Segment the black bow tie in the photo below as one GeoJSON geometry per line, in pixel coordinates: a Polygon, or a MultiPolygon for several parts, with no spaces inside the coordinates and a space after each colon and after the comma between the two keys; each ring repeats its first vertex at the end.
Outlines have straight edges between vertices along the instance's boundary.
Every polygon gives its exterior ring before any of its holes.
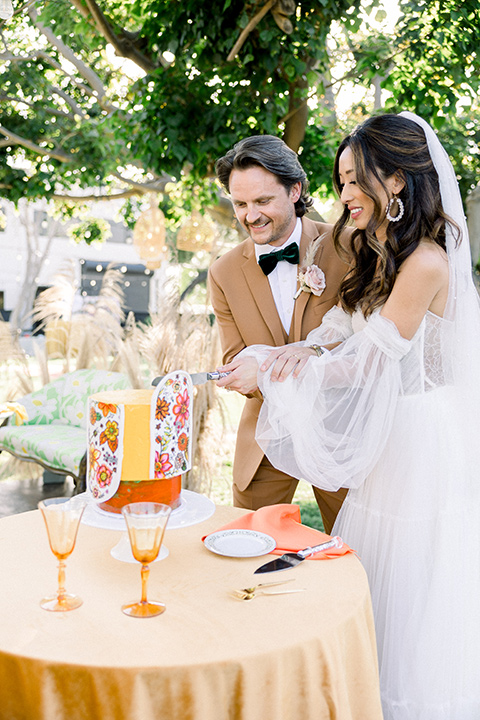
{"type": "Polygon", "coordinates": [[[296,243],[292,243],[287,246],[277,251],[265,254],[259,256],[258,263],[265,275],[269,275],[276,267],[279,261],[284,260],[292,264],[299,264],[299,248],[296,243]]]}

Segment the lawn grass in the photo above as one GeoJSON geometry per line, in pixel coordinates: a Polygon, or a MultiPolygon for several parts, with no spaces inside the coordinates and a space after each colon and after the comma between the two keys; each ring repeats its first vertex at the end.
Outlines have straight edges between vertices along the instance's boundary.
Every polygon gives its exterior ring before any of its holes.
{"type": "Polygon", "coordinates": [[[315,501],[295,500],[294,497],[294,502],[299,505],[300,509],[302,525],[303,524],[321,531],[324,532],[324,528],[322,518],[317,504],[315,501]]]}

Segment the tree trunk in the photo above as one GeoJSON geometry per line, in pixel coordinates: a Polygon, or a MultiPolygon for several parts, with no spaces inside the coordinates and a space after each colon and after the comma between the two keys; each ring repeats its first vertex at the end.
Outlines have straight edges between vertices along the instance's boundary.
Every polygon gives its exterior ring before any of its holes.
{"type": "Polygon", "coordinates": [[[27,257],[25,265],[25,272],[20,293],[16,305],[11,314],[10,321],[11,328],[13,333],[18,333],[22,331],[32,331],[32,313],[38,285],[38,276],[48,255],[52,242],[58,227],[58,222],[48,217],[47,241],[42,250],[40,240],[40,222],[35,222],[34,215],[34,205],[25,201],[19,201],[20,219],[25,228],[27,257]]]}
{"type": "Polygon", "coordinates": [[[309,110],[306,100],[306,91],[308,88],[308,83],[306,79],[302,78],[298,78],[290,87],[289,94],[289,109],[285,126],[285,130],[283,138],[284,142],[293,150],[297,153],[302,143],[305,135],[306,125],[308,120],[309,110]]]}

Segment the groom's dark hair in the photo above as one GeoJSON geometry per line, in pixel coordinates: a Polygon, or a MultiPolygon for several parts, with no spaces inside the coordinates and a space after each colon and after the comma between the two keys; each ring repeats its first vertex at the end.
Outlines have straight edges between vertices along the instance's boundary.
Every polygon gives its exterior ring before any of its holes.
{"type": "Polygon", "coordinates": [[[313,203],[312,199],[309,194],[309,185],[306,174],[298,159],[297,154],[287,146],[285,142],[276,136],[268,135],[258,135],[245,138],[234,145],[234,147],[218,160],[215,167],[218,178],[224,188],[229,192],[229,183],[231,172],[235,170],[243,170],[257,166],[261,167],[276,176],[279,181],[285,188],[288,193],[295,183],[301,182],[302,188],[301,194],[295,205],[296,216],[302,217],[313,203]]]}

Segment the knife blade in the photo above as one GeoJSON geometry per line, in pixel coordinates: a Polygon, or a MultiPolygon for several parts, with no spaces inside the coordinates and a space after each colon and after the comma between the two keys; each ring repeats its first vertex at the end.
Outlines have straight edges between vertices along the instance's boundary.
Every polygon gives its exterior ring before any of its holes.
{"type": "Polygon", "coordinates": [[[338,535],[330,540],[315,546],[310,546],[295,553],[285,553],[280,557],[261,566],[254,571],[254,574],[273,572],[293,568],[308,557],[313,554],[327,550],[333,547],[341,548],[344,544],[342,539],[338,535]]]}
{"type": "MultiPolygon", "coordinates": [[[[230,372],[224,372],[212,371],[210,372],[203,372],[190,374],[190,376],[194,385],[204,384],[209,380],[217,380],[230,374],[230,372]]],[[[154,386],[158,385],[165,376],[159,376],[154,378],[151,384],[154,386]]]]}

